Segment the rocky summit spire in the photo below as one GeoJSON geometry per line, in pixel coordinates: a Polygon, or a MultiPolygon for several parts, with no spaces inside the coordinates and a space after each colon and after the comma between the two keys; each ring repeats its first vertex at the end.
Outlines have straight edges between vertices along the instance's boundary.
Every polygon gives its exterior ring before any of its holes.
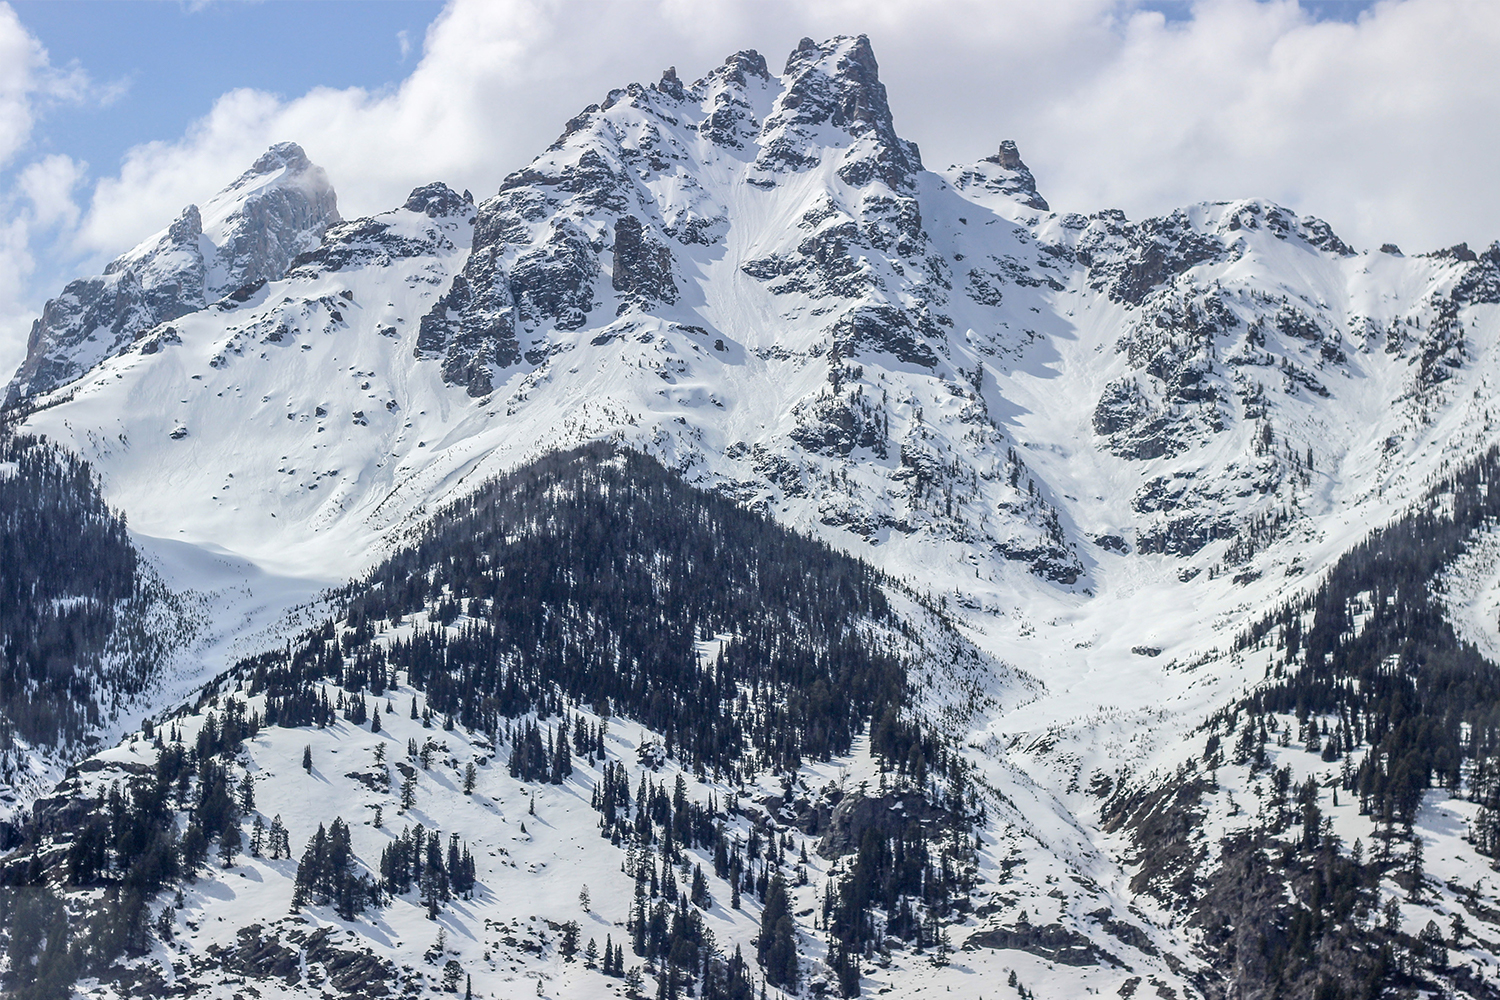
{"type": "Polygon", "coordinates": [[[325,171],[309,160],[301,146],[286,141],[273,146],[256,160],[250,169],[204,207],[205,232],[218,249],[209,262],[207,299],[214,299],[248,283],[280,279],[297,255],[315,248],[327,226],[340,221],[335,193],[325,171]]]}
{"type": "Polygon", "coordinates": [[[680,100],[684,99],[685,95],[684,87],[677,74],[675,66],[670,66],[663,73],[660,81],[657,85],[658,91],[680,100]]]}
{"type": "Polygon", "coordinates": [[[1047,201],[1037,192],[1035,178],[1020,156],[1017,145],[1013,140],[1007,139],[1001,142],[996,153],[961,171],[954,178],[954,183],[960,190],[993,192],[1022,206],[1040,211],[1050,211],[1047,201]]]}
{"type": "Polygon", "coordinates": [[[798,170],[817,162],[826,137],[820,131],[825,124],[844,130],[854,141],[850,159],[838,170],[842,180],[858,188],[880,179],[894,191],[908,191],[923,166],[916,145],[900,138],[896,133],[884,85],[879,81],[878,64],[866,35],[840,36],[819,44],[805,37],[790,55],[783,73],[784,91],[766,122],[762,134],[763,150],[757,161],[764,182],[772,180],[768,175],[789,169],[798,170]]]}
{"type": "Polygon", "coordinates": [[[986,162],[996,163],[1006,169],[1013,170],[1026,171],[1029,177],[1029,172],[1020,157],[1016,143],[1011,139],[1002,140],[996,154],[986,159],[986,162]]]}

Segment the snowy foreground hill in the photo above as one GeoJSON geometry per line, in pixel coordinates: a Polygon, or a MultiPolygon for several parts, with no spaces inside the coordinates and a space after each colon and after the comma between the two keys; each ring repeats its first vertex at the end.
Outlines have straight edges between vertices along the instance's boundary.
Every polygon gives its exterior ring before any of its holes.
{"type": "Polygon", "coordinates": [[[981,162],[933,172],[896,130],[867,40],[802,42],[780,72],[744,51],[689,85],[672,70],[582,110],[549,149],[482,201],[435,181],[386,214],[343,221],[328,177],[293,143],[278,144],[216,198],[48,303],[6,397],[0,470],[5,673],[0,678],[0,920],[8,996],[699,996],[1234,997],[1500,996],[1500,545],[1499,434],[1500,244],[1415,255],[1349,247],[1323,222],[1262,201],[1198,204],[1152,219],[1053,213],[1012,142],[981,162]]]}

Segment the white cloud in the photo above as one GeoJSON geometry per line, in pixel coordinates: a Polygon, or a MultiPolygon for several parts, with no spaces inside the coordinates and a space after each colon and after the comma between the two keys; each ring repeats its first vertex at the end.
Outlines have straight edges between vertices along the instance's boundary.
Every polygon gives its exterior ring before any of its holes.
{"type": "Polygon", "coordinates": [[[44,56],[39,46],[21,26],[12,9],[7,6],[0,6],[0,167],[8,162],[29,137],[33,121],[31,104],[37,70],[44,64],[44,56]]]}
{"type": "Polygon", "coordinates": [[[39,110],[50,103],[92,100],[106,104],[119,96],[123,84],[96,85],[84,70],[76,65],[62,68],[52,66],[45,49],[24,27],[13,9],[6,3],[0,1],[0,167],[4,167],[23,149],[30,138],[39,110]]]}
{"type": "MultiPolygon", "coordinates": [[[[52,155],[25,166],[0,193],[0,310],[0,374],[14,369],[24,354],[25,337],[34,317],[35,291],[31,286],[39,230],[66,230],[78,221],[79,209],[71,196],[86,167],[63,155],[52,155]]],[[[118,87],[98,88],[80,67],[53,68],[44,47],[26,31],[11,6],[0,2],[0,169],[11,167],[28,148],[39,114],[53,103],[89,100],[105,102],[118,95],[118,87]]]]}
{"type": "Polygon", "coordinates": [[[84,179],[88,165],[63,154],[52,154],[30,164],[20,172],[17,184],[19,188],[32,203],[32,220],[39,229],[54,226],[70,228],[77,224],[80,209],[73,198],[73,190],[84,179]]]}
{"type": "Polygon", "coordinates": [[[1024,120],[1038,136],[1032,159],[1052,198],[1071,207],[1118,205],[1134,216],[1194,200],[1262,195],[1327,219],[1348,238],[1367,246],[1394,239],[1418,251],[1466,240],[1486,243],[1500,237],[1500,204],[1489,192],[1496,154],[1500,152],[1500,88],[1492,62],[1500,47],[1500,7],[1452,0],[1410,0],[1381,3],[1352,23],[1313,20],[1293,2],[1218,0],[1197,5],[1192,20],[1168,25],[1159,15],[1141,13],[1129,19],[1111,59],[1072,90],[1028,108],[1024,120]]]}
{"type": "Polygon", "coordinates": [[[24,359],[26,339],[36,314],[22,304],[28,301],[29,280],[35,266],[30,251],[31,229],[25,218],[13,217],[0,222],[0,381],[9,381],[9,376],[24,359]]]}

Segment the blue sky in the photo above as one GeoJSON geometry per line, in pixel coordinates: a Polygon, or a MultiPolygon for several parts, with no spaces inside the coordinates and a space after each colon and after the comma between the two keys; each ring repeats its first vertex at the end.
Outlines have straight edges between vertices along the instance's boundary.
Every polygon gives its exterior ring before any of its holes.
{"type": "Polygon", "coordinates": [[[297,140],[330,174],[346,218],[386,210],[417,185],[438,179],[482,197],[551,142],[568,118],[615,87],[654,80],[670,64],[691,81],[737,50],[756,47],[776,70],[801,36],[869,33],[901,134],[917,142],[929,168],[976,160],[1014,138],[1052,206],[1069,212],[1119,208],[1135,219],[1197,201],[1263,197],[1324,219],[1357,247],[1393,242],[1415,251],[1500,238],[1500,200],[1493,195],[1493,164],[1500,159],[1500,3],[1453,0],[1300,3],[1296,0],[520,0],[228,2],[0,0],[0,372],[15,367],[33,316],[67,279],[90,272],[224,186],[274,141],[297,140]]]}
{"type": "MultiPolygon", "coordinates": [[[[1362,14],[1375,7],[1377,0],[1299,0],[1299,5],[1315,20],[1354,21],[1362,14]]],[[[1141,9],[1160,12],[1170,21],[1191,21],[1197,0],[1144,0],[1137,6],[1141,9]]]]}
{"type": "Polygon", "coordinates": [[[144,141],[176,139],[224,93],[243,86],[294,97],[317,87],[380,89],[395,86],[416,64],[426,29],[443,7],[439,0],[382,0],[376,3],[352,3],[347,0],[279,0],[267,3],[227,2],[193,4],[159,0],[11,0],[25,27],[45,46],[55,66],[77,65],[105,87],[119,86],[118,95],[106,103],[59,105],[49,110],[35,137],[37,151],[66,153],[108,170],[130,147],[144,141]]]}

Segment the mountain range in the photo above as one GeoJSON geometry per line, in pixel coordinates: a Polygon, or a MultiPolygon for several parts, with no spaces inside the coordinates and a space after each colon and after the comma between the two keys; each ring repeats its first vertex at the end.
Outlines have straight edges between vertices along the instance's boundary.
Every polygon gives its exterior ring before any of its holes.
{"type": "Polygon", "coordinates": [[[1011,140],[981,161],[934,171],[897,132],[868,39],[802,40],[779,71],[745,50],[690,84],[675,73],[608,93],[487,199],[432,182],[386,213],[344,221],[330,180],[295,143],[277,144],[216,197],[46,303],[0,418],[5,658],[0,697],[2,977],[16,996],[759,995],[1294,997],[1500,996],[1500,750],[1500,547],[1494,539],[1500,243],[1420,253],[1350,247],[1324,222],[1260,199],[1198,204],[1150,219],[1054,212],[1011,140]]]}

